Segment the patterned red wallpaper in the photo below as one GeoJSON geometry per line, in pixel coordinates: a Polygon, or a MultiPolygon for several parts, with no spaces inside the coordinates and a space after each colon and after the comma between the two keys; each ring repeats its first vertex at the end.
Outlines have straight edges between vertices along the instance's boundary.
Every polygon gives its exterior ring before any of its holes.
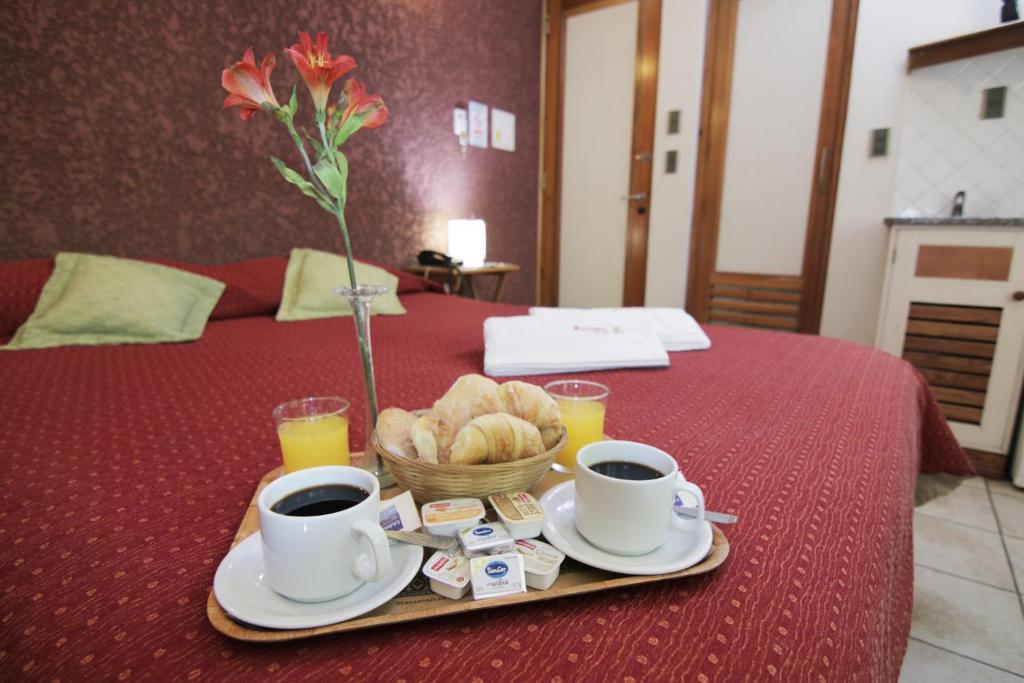
{"type": "MultiPolygon", "coordinates": [[[[299,30],[329,32],[332,50],[353,55],[359,65],[353,74],[386,99],[392,117],[381,130],[359,132],[346,146],[351,165],[348,217],[356,254],[397,265],[411,261],[420,248],[444,249],[447,218],[475,215],[488,221],[489,258],[519,262],[524,270],[510,279],[505,296],[513,302],[532,303],[535,271],[538,148],[541,0],[326,0],[233,2],[186,0],[86,2],[8,1],[0,4],[0,224],[0,260],[33,257],[68,250],[213,262],[284,253],[296,246],[341,249],[332,218],[278,177],[266,157],[271,153],[289,160],[296,156],[283,127],[264,115],[243,124],[235,110],[221,111],[220,72],[253,46],[258,58],[272,49],[279,57],[272,81],[281,102],[298,76],[281,49],[295,42],[299,30]],[[517,114],[516,153],[472,148],[464,160],[452,131],[452,106],[472,98],[517,114]]],[[[303,91],[300,108],[311,109],[303,91]]]]}

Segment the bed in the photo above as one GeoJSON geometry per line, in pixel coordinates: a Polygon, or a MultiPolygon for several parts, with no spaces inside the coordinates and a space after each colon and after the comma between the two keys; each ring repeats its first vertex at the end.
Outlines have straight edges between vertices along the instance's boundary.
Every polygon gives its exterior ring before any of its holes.
{"type": "MultiPolygon", "coordinates": [[[[158,679],[551,680],[618,679],[878,681],[897,679],[908,636],[912,598],[912,506],[918,472],[972,472],[922,379],[907,363],[874,349],[832,339],[710,326],[710,351],[673,354],[671,369],[592,373],[613,389],[606,426],[609,434],[656,445],[676,455],[687,477],[704,487],[709,508],[740,515],[740,523],[727,528],[732,550],[726,564],[710,575],[564,600],[274,646],[237,643],[219,634],[206,621],[205,604],[216,567],[226,552],[258,480],[280,460],[269,410],[283,400],[324,392],[359,397],[360,371],[351,319],[275,323],[264,301],[212,319],[198,343],[0,352],[0,451],[3,461],[0,519],[0,679],[158,679]]],[[[442,393],[457,375],[482,369],[482,321],[489,316],[523,313],[521,306],[477,302],[425,290],[401,295],[408,315],[373,319],[373,338],[381,405],[416,409],[442,393]]],[[[354,412],[352,443],[362,443],[364,421],[354,412]]]]}

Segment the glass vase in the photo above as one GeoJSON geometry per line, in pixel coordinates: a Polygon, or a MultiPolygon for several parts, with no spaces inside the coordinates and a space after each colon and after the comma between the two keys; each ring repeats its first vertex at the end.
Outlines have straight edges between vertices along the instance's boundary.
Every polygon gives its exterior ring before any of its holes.
{"type": "Polygon", "coordinates": [[[337,293],[346,298],[353,311],[353,317],[363,372],[366,418],[362,468],[377,477],[382,488],[393,485],[394,481],[386,465],[373,447],[372,437],[379,414],[375,381],[371,339],[371,322],[370,309],[374,298],[385,293],[388,289],[382,285],[360,285],[355,287],[345,286],[337,288],[337,293]]]}

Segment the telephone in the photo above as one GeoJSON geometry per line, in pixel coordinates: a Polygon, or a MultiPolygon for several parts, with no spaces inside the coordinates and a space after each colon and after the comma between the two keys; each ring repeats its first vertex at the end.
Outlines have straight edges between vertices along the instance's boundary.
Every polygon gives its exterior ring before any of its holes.
{"type": "Polygon", "coordinates": [[[451,268],[462,265],[462,261],[454,259],[446,254],[437,251],[429,250],[424,250],[419,252],[418,257],[418,263],[423,266],[433,266],[438,267],[451,268]]]}

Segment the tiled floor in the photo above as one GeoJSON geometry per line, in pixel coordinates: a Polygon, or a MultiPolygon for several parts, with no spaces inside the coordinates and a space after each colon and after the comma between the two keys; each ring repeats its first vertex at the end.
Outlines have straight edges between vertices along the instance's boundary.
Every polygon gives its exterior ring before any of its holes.
{"type": "Polygon", "coordinates": [[[915,574],[914,606],[910,640],[899,681],[907,683],[957,681],[984,682],[1024,681],[1024,559],[1024,492],[1006,483],[974,478],[964,483],[953,492],[917,509],[914,516],[915,574]]]}

